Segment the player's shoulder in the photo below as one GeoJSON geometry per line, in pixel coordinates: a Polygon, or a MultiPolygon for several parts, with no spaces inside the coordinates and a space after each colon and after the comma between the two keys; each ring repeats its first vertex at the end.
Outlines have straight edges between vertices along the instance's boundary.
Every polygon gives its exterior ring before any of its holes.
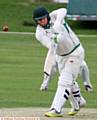
{"type": "Polygon", "coordinates": [[[40,38],[41,36],[44,32],[44,28],[39,25],[37,25],[36,32],[36,37],[40,38]]]}
{"type": "Polygon", "coordinates": [[[39,25],[37,25],[36,29],[36,33],[39,33],[43,31],[43,27],[42,27],[39,25]]]}

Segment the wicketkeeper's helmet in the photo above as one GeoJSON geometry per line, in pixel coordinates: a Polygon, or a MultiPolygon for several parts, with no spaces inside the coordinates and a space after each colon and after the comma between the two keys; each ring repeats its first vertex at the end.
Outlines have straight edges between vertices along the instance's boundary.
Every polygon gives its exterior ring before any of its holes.
{"type": "Polygon", "coordinates": [[[33,17],[35,21],[39,20],[46,17],[49,19],[47,20],[50,20],[49,13],[46,9],[47,8],[42,7],[44,6],[40,6],[38,7],[35,9],[34,9],[33,13],[33,17]]]}

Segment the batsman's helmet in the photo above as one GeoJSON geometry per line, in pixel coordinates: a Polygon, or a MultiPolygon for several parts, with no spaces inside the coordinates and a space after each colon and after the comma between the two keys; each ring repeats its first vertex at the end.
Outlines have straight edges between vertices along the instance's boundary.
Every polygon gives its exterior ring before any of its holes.
{"type": "Polygon", "coordinates": [[[42,7],[44,6],[40,6],[38,7],[35,9],[34,9],[33,13],[33,17],[35,21],[39,20],[46,17],[49,19],[47,20],[50,20],[49,13],[46,8],[42,7]]]}

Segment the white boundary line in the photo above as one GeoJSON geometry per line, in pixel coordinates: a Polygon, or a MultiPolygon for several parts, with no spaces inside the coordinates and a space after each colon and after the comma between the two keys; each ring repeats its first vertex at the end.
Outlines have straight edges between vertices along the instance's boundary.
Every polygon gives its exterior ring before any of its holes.
{"type": "Polygon", "coordinates": [[[93,35],[83,34],[76,34],[80,37],[97,37],[97,35],[93,35]]]}
{"type": "MultiPolygon", "coordinates": [[[[32,32],[6,32],[0,31],[0,34],[12,34],[25,35],[34,35],[36,33],[32,32]]],[[[80,37],[97,37],[97,35],[94,35],[90,34],[92,35],[82,34],[76,34],[80,37]]]]}
{"type": "Polygon", "coordinates": [[[0,34],[14,34],[27,35],[32,35],[36,33],[32,32],[6,32],[0,31],[0,34]]]}

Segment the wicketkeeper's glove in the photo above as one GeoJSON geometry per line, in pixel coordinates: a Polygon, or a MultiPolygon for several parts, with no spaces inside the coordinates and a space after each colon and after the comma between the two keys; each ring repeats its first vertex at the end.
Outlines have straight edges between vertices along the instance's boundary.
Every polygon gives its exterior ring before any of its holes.
{"type": "Polygon", "coordinates": [[[92,85],[85,85],[85,90],[89,92],[92,92],[93,91],[92,86],[92,85]]]}

